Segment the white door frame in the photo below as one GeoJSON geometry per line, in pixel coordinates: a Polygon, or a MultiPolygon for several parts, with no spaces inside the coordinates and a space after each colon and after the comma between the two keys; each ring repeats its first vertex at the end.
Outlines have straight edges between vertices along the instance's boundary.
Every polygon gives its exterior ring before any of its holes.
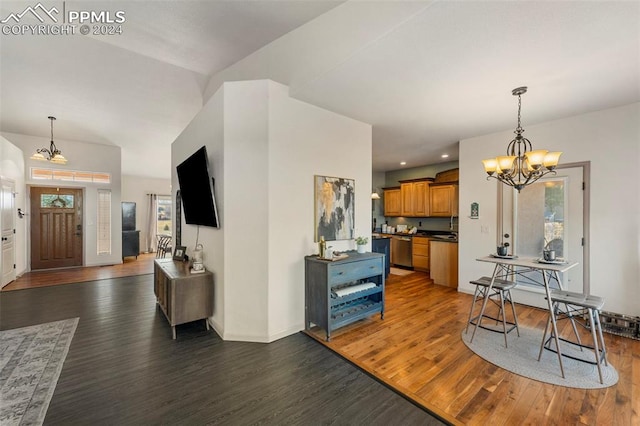
{"type": "Polygon", "coordinates": [[[15,181],[11,179],[0,177],[0,233],[1,237],[0,252],[0,288],[3,287],[16,279],[16,232],[15,225],[16,221],[15,206],[15,181]]]}
{"type": "MultiPolygon", "coordinates": [[[[582,258],[580,262],[583,269],[583,292],[590,295],[590,185],[590,161],[565,163],[557,165],[557,169],[582,168],[583,194],[583,226],[582,233],[584,241],[583,242],[582,258]]],[[[515,220],[513,189],[506,185],[498,185],[498,200],[497,245],[505,240],[503,236],[507,234],[513,235],[515,220]]],[[[513,243],[512,240],[507,239],[508,242],[513,243]]]]}

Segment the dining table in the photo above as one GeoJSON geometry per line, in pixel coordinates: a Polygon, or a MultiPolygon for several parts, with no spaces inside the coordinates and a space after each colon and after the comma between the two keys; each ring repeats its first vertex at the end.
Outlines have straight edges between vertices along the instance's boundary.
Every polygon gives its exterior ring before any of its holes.
{"type": "MultiPolygon", "coordinates": [[[[555,261],[546,261],[540,258],[530,257],[506,256],[491,255],[475,259],[478,261],[490,263],[495,265],[487,293],[490,294],[492,288],[497,278],[506,279],[510,278],[518,284],[518,276],[521,283],[543,287],[546,300],[550,315],[556,346],[558,358],[562,369],[560,344],[551,297],[551,283],[555,281],[559,290],[564,290],[560,273],[566,272],[580,264],[577,262],[567,261],[559,259],[555,261]]],[[[482,320],[489,297],[485,297],[482,306],[479,318],[475,325],[471,339],[472,341],[476,331],[482,320]]],[[[564,370],[561,375],[564,377],[564,370]]]]}

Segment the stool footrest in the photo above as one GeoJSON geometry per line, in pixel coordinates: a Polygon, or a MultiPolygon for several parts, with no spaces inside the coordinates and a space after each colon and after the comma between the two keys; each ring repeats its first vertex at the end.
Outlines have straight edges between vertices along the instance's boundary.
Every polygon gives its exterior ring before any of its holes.
{"type": "MultiPolygon", "coordinates": [[[[501,279],[496,278],[494,281],[493,288],[497,290],[507,290],[512,288],[516,286],[516,282],[512,281],[501,279]]],[[[484,276],[476,280],[470,281],[471,284],[485,286],[489,286],[491,282],[491,278],[484,276]]]]}
{"type": "MultiPolygon", "coordinates": [[[[595,347],[579,343],[559,337],[559,340],[572,345],[585,349],[587,349],[595,353],[595,347]]],[[[587,359],[576,357],[562,352],[561,356],[594,365],[597,365],[598,363],[587,359]]],[[[553,339],[553,336],[550,336],[546,341],[544,345],[544,349],[548,350],[554,353],[557,353],[557,350],[552,348],[550,344],[553,339]]],[[[599,364],[603,362],[606,355],[606,350],[598,349],[598,356],[599,364]]]]}

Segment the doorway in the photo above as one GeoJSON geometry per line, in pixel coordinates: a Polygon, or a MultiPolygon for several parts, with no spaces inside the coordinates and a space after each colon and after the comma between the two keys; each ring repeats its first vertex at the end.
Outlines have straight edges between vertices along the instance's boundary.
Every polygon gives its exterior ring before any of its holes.
{"type": "Polygon", "coordinates": [[[14,204],[15,184],[12,180],[0,179],[0,218],[1,252],[2,252],[0,269],[1,275],[0,288],[15,280],[16,276],[15,261],[15,227],[14,204]]]}
{"type": "MultiPolygon", "coordinates": [[[[554,249],[558,257],[571,261],[577,261],[580,265],[561,275],[564,288],[571,291],[588,293],[590,289],[589,258],[590,162],[569,163],[558,166],[556,174],[528,186],[519,194],[514,190],[501,188],[499,192],[499,202],[502,206],[502,218],[499,218],[499,234],[502,238],[510,234],[516,252],[519,256],[530,257],[541,257],[542,249],[554,249]]],[[[526,279],[522,279],[520,289],[526,289],[526,279]]],[[[531,291],[536,291],[534,286],[531,291]]]]}
{"type": "Polygon", "coordinates": [[[83,189],[71,188],[31,187],[30,195],[31,211],[31,270],[82,266],[83,242],[82,231],[83,189]]]}

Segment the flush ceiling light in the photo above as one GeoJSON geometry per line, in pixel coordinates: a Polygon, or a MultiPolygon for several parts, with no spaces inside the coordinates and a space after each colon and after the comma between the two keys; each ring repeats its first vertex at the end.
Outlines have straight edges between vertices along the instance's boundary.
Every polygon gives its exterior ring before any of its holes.
{"type": "Polygon", "coordinates": [[[66,164],[67,162],[66,158],[62,155],[61,151],[57,149],[53,139],[53,121],[56,120],[56,117],[50,116],[48,118],[51,122],[51,136],[50,147],[49,149],[45,148],[37,149],[36,152],[30,158],[34,160],[47,161],[58,164],[66,164]]]}
{"type": "Polygon", "coordinates": [[[517,127],[515,131],[516,137],[508,144],[506,156],[499,156],[495,158],[483,160],[485,170],[488,175],[487,179],[494,178],[505,184],[514,188],[518,191],[549,173],[555,174],[555,170],[562,152],[550,152],[546,150],[532,150],[531,142],[522,136],[524,130],[521,126],[521,95],[527,92],[527,86],[513,89],[512,94],[518,97],[518,108],[517,127]]]}
{"type": "Polygon", "coordinates": [[[401,163],[399,164],[403,166],[407,164],[406,163],[405,161],[401,161],[403,162],[399,162],[401,163]]]}
{"type": "Polygon", "coordinates": [[[449,156],[449,154],[443,154],[442,153],[441,158],[448,158],[449,156]]]}

